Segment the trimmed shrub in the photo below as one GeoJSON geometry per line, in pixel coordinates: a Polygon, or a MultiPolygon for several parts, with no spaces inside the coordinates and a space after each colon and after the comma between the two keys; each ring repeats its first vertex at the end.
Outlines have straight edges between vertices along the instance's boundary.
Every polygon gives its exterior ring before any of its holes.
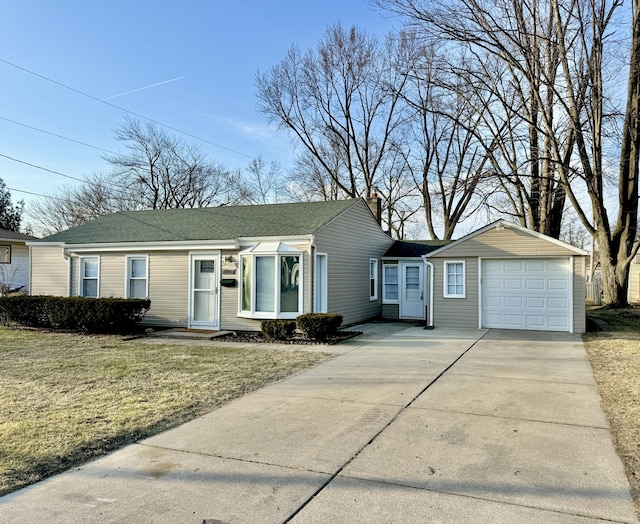
{"type": "Polygon", "coordinates": [[[150,307],[150,300],[144,299],[100,298],[40,296],[21,295],[15,296],[0,297],[0,313],[6,320],[30,327],[65,330],[87,333],[129,333],[133,332],[150,307]]]}
{"type": "Polygon", "coordinates": [[[315,340],[324,341],[336,335],[343,320],[343,316],[338,314],[320,313],[309,313],[298,316],[296,320],[297,326],[307,337],[315,340]]]}
{"type": "Polygon", "coordinates": [[[292,320],[263,320],[261,323],[261,329],[262,333],[267,339],[278,340],[287,340],[291,338],[296,328],[296,321],[292,320]]]}

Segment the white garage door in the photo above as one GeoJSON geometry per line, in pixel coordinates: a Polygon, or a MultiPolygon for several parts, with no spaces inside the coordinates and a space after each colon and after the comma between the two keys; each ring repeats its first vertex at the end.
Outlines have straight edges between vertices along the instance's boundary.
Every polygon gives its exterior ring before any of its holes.
{"type": "Polygon", "coordinates": [[[571,331],[571,276],[569,258],[561,259],[522,259],[482,260],[482,327],[494,328],[563,331],[571,331]]]}

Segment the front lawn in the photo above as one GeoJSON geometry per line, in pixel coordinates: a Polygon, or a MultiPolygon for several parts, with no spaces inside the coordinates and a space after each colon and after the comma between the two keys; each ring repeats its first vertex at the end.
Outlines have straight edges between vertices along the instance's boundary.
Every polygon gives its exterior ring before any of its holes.
{"type": "Polygon", "coordinates": [[[600,321],[600,326],[610,330],[596,333],[590,333],[584,336],[585,344],[602,399],[602,406],[608,417],[617,450],[625,466],[637,512],[640,517],[640,310],[635,309],[627,310],[596,310],[588,312],[589,316],[600,321]]]}
{"type": "Polygon", "coordinates": [[[130,443],[192,419],[248,392],[328,360],[331,356],[320,353],[270,350],[263,347],[249,349],[209,346],[150,344],[139,341],[125,341],[115,336],[87,336],[0,328],[0,496],[130,443]]]}

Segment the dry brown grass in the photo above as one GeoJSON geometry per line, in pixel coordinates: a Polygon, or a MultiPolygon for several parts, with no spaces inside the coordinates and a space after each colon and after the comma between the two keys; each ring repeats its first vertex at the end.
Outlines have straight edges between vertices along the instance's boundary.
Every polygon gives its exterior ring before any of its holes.
{"type": "Polygon", "coordinates": [[[639,314],[626,311],[618,317],[610,310],[606,315],[607,325],[616,331],[584,335],[585,344],[602,399],[602,406],[608,417],[617,450],[624,464],[629,481],[636,510],[640,518],[640,333],[639,314]]]}
{"type": "Polygon", "coordinates": [[[112,336],[88,336],[15,330],[0,327],[0,474],[0,496],[137,440],[189,420],[246,393],[329,359],[329,355],[307,352],[275,351],[263,348],[251,349],[232,349],[227,347],[157,344],[123,340],[112,336]]]}

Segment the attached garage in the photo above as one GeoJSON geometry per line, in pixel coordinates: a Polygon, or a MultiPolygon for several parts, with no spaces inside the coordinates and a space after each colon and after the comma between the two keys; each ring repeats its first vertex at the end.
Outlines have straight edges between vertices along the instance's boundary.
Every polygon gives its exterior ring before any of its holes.
{"type": "Polygon", "coordinates": [[[562,331],[571,331],[572,305],[572,293],[571,262],[569,258],[554,258],[550,259],[481,259],[481,328],[493,328],[562,331]]]}
{"type": "Polygon", "coordinates": [[[431,269],[429,278],[432,283],[432,326],[437,327],[464,328],[470,329],[487,328],[557,331],[580,333],[585,331],[585,284],[584,277],[586,252],[563,242],[501,219],[424,256],[424,260],[431,269]]]}

